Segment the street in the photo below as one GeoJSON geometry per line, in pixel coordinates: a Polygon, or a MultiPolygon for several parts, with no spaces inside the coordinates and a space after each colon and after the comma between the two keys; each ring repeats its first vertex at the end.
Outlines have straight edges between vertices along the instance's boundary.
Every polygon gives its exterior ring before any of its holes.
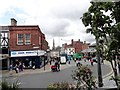
{"type": "MultiPolygon", "coordinates": [[[[65,81],[71,83],[75,83],[72,78],[71,75],[73,74],[72,70],[73,71],[78,67],[76,67],[74,62],[72,60],[71,65],[69,68],[64,69],[59,72],[53,72],[49,71],[49,72],[40,73],[25,75],[20,76],[6,77],[6,81],[7,80],[10,82],[14,82],[18,80],[19,81],[21,85],[19,86],[22,88],[46,88],[50,83],[59,82],[65,81]]],[[[94,66],[91,66],[89,62],[88,61],[86,62],[82,61],[80,62],[84,65],[88,65],[88,67],[90,67],[93,73],[93,76],[97,78],[97,65],[95,62],[94,66]]],[[[110,73],[111,69],[110,69],[109,65],[103,64],[101,65],[102,69],[102,75],[104,76],[109,73],[110,73]]]]}

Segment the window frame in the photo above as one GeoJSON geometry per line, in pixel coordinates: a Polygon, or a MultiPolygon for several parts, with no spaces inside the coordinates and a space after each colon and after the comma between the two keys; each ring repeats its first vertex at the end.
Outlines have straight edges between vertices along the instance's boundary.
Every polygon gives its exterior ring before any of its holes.
{"type": "Polygon", "coordinates": [[[21,34],[19,33],[17,34],[17,45],[23,45],[24,44],[24,34],[21,34]],[[22,37],[21,41],[19,40],[19,35],[23,35],[23,37],[22,37]],[[21,42],[22,42],[22,43],[21,42]],[[20,43],[21,43],[21,44],[20,43]]]}
{"type": "Polygon", "coordinates": [[[31,43],[31,34],[24,34],[25,45],[30,45],[31,43]],[[30,35],[29,40],[28,39],[27,41],[26,35],[30,35]],[[28,42],[29,41],[29,44],[28,42]]]}
{"type": "Polygon", "coordinates": [[[43,44],[42,43],[41,39],[42,40],[41,36],[39,36],[39,37],[39,45],[43,44]]]}

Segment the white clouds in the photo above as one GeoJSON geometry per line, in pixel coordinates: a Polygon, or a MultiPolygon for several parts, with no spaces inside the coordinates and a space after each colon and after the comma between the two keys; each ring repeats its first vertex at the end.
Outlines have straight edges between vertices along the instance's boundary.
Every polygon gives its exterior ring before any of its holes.
{"type": "MultiPolygon", "coordinates": [[[[46,38],[49,43],[50,46],[52,46],[52,42],[54,37],[56,41],[57,39],[56,45],[59,45],[60,42],[59,42],[58,38],[64,38],[64,40],[66,40],[71,41],[72,37],[74,39],[78,39],[85,40],[85,39],[89,41],[88,42],[92,40],[89,38],[93,37],[85,37],[86,36],[85,29],[85,28],[80,19],[80,18],[84,12],[86,12],[88,8],[90,5],[90,1],[88,0],[80,1],[82,0],[2,0],[2,2],[0,4],[0,17],[5,17],[5,13],[7,12],[11,12],[14,18],[15,16],[16,20],[17,18],[18,24],[24,24],[28,25],[35,24],[39,25],[39,26],[44,34],[46,35],[46,38]]],[[[2,23],[2,19],[0,22],[1,23],[2,23]]],[[[5,20],[8,21],[9,24],[9,20],[5,20]]]]}

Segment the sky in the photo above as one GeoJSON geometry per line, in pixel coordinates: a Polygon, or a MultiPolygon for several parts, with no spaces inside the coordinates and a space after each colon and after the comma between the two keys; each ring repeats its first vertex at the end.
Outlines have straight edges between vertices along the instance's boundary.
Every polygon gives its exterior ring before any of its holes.
{"type": "Polygon", "coordinates": [[[94,36],[91,35],[86,33],[86,29],[81,20],[80,17],[82,17],[83,13],[84,13],[87,11],[91,4],[90,5],[90,0],[0,0],[0,26],[5,25],[10,25],[11,22],[10,21],[11,18],[15,18],[17,21],[17,25],[39,25],[39,26],[41,30],[45,35],[47,41],[48,41],[50,48],[52,48],[53,42],[53,38],[55,42],[55,46],[62,46],[63,43],[67,43],[70,44],[72,38],[75,42],[76,41],[79,39],[81,40],[79,41],[85,41],[89,43],[91,43],[95,42],[94,36]]]}

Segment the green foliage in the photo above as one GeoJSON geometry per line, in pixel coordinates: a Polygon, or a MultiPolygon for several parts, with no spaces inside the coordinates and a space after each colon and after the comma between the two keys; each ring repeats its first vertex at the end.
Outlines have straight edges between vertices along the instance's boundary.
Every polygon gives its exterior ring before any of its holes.
{"type": "MultiPolygon", "coordinates": [[[[114,60],[114,63],[116,63],[115,57],[114,59],[113,56],[114,58],[116,54],[117,56],[119,52],[118,50],[120,49],[120,1],[116,2],[113,0],[110,1],[112,2],[95,2],[91,1],[91,5],[88,10],[88,11],[83,14],[82,21],[85,26],[88,27],[86,31],[88,33],[90,33],[94,35],[97,43],[97,51],[102,51],[104,57],[111,62],[112,67],[114,72],[114,78],[117,77],[116,65],[118,64],[113,64],[112,60],[114,60]],[[101,40],[104,40],[102,43],[101,40]],[[113,52],[114,50],[114,54],[113,52]]],[[[119,85],[118,81],[119,81],[118,79],[114,79],[116,83],[117,87],[119,85]]]]}
{"type": "Polygon", "coordinates": [[[2,89],[0,90],[20,90],[19,87],[18,81],[15,82],[11,84],[12,83],[9,83],[5,80],[4,79],[1,83],[1,87],[2,89]]]}
{"type": "Polygon", "coordinates": [[[72,76],[73,80],[77,81],[77,83],[76,87],[81,89],[82,88],[90,90],[96,89],[96,83],[94,77],[92,75],[92,71],[86,66],[80,65],[82,66],[80,66],[74,71],[72,76]]]}

